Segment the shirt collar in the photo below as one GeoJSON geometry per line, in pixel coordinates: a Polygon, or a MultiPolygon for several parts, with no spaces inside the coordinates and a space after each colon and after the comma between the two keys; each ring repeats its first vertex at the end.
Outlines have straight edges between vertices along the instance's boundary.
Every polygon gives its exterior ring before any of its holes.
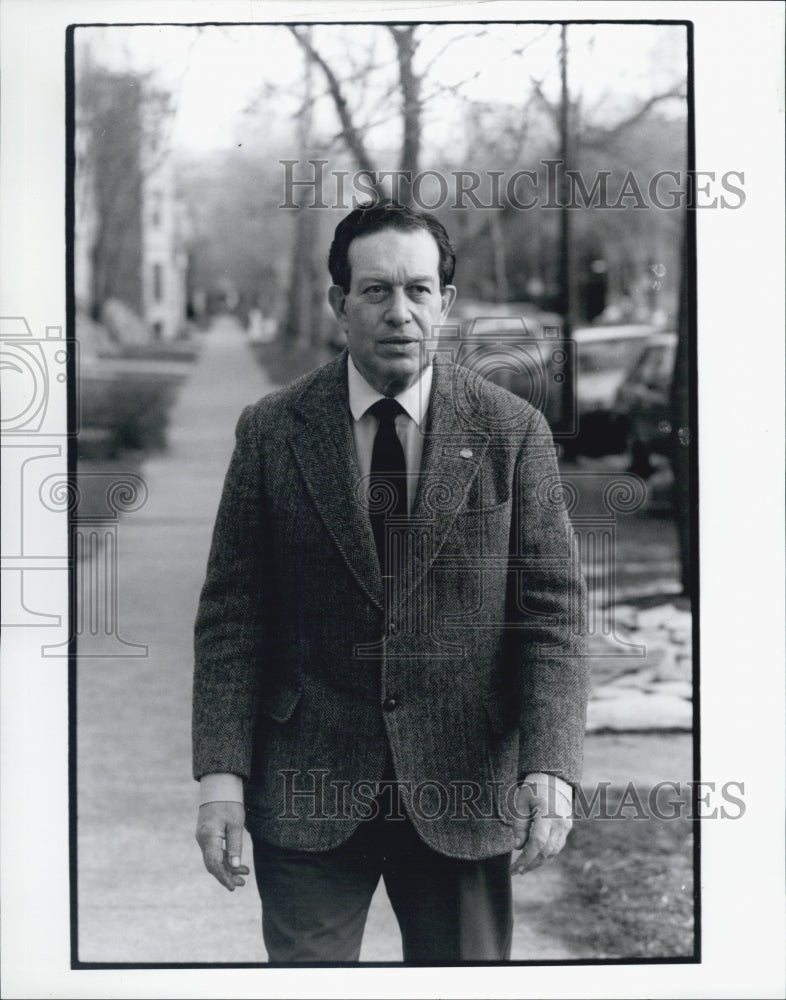
{"type": "MultiPolygon", "coordinates": [[[[413,421],[420,426],[427,415],[433,376],[433,367],[430,362],[424,369],[419,379],[408,388],[394,397],[413,421]]],[[[347,361],[349,405],[354,420],[358,421],[374,403],[384,396],[371,386],[358,370],[350,356],[347,361]]]]}

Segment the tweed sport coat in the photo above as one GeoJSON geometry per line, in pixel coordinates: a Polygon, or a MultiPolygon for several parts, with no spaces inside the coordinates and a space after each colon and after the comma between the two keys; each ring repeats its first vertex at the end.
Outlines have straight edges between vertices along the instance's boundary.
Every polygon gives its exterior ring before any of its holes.
{"type": "Polygon", "coordinates": [[[533,771],[552,772],[575,784],[580,779],[587,691],[584,649],[584,587],[570,523],[564,508],[551,435],[540,413],[520,399],[437,355],[419,480],[411,517],[390,535],[398,556],[395,577],[383,585],[355,450],[348,400],[347,353],[242,411],[216,522],[195,628],[193,744],[195,778],[210,772],[234,772],[244,778],[247,826],[253,833],[281,846],[317,851],[342,843],[368,813],[389,748],[408,814],[426,843],[450,857],[480,859],[512,849],[511,802],[516,780],[533,771]]]}

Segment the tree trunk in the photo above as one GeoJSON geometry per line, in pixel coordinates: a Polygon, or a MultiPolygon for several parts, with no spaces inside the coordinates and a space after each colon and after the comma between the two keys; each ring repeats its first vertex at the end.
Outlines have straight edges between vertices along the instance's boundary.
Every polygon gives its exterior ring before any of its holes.
{"type": "MultiPolygon", "coordinates": [[[[413,60],[417,47],[415,40],[416,24],[405,27],[390,27],[396,45],[402,103],[403,132],[400,169],[411,173],[414,179],[419,169],[421,134],[421,79],[413,70],[413,60]]],[[[412,203],[412,194],[411,185],[405,183],[401,185],[401,200],[408,204],[412,203]]]]}
{"type": "MultiPolygon", "coordinates": [[[[312,252],[313,212],[307,207],[311,196],[307,189],[299,187],[297,197],[298,204],[290,270],[290,281],[287,299],[287,312],[283,328],[284,335],[293,346],[309,342],[311,317],[313,276],[312,271],[312,252]]],[[[297,117],[299,156],[302,161],[308,159],[311,142],[313,110],[313,69],[315,61],[314,52],[310,39],[311,29],[306,28],[305,39],[297,35],[305,54],[305,66],[303,103],[297,117]]]]}
{"type": "Polygon", "coordinates": [[[506,270],[505,257],[505,245],[504,232],[501,221],[500,212],[493,210],[489,214],[489,228],[492,246],[495,290],[496,301],[502,303],[507,302],[509,298],[509,288],[506,270]]]}

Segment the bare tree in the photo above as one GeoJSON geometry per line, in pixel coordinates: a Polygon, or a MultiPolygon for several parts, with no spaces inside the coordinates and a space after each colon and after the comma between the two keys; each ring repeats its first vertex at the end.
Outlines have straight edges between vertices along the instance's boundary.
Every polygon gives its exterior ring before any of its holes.
{"type": "Polygon", "coordinates": [[[418,172],[420,160],[421,134],[421,77],[415,72],[413,64],[418,45],[416,34],[417,25],[396,26],[389,24],[388,29],[395,43],[401,92],[401,108],[403,127],[400,167],[401,171],[411,171],[413,175],[418,172]]]}
{"type": "MultiPolygon", "coordinates": [[[[402,127],[398,169],[414,176],[420,171],[421,161],[423,110],[436,93],[448,90],[456,93],[463,84],[476,77],[479,71],[475,71],[465,80],[448,88],[429,78],[429,74],[450,46],[461,39],[471,36],[478,37],[486,32],[482,29],[451,36],[433,58],[420,71],[415,68],[426,26],[419,24],[389,24],[384,26],[393,43],[397,82],[376,101],[377,117],[373,122],[362,122],[358,110],[360,104],[358,91],[373,70],[381,67],[374,56],[365,67],[353,67],[352,73],[342,79],[317,47],[309,30],[301,26],[287,26],[304,52],[305,57],[321,70],[340,125],[340,136],[358,168],[376,179],[380,169],[368,148],[365,137],[372,126],[377,126],[398,117],[402,127]],[[382,111],[391,100],[396,108],[393,112],[382,111]]],[[[399,188],[401,201],[411,201],[411,187],[403,181],[399,188]]],[[[373,180],[371,186],[381,195],[381,187],[373,180]]]]}
{"type": "Polygon", "coordinates": [[[289,29],[305,54],[307,68],[310,64],[318,66],[323,73],[341,125],[341,134],[359,169],[374,174],[375,166],[367,150],[362,131],[356,124],[342,85],[333,70],[314,45],[310,29],[288,25],[289,29]]]}
{"type": "MultiPolygon", "coordinates": [[[[305,339],[316,345],[320,341],[321,314],[319,288],[315,255],[318,240],[314,238],[318,216],[308,208],[308,196],[300,188],[290,271],[290,283],[283,332],[291,340],[302,343],[305,339]]],[[[307,159],[312,148],[313,110],[314,93],[313,76],[315,65],[331,73],[314,48],[311,39],[312,29],[308,27],[293,31],[305,53],[305,65],[303,102],[296,117],[300,159],[307,159]]],[[[330,73],[329,81],[336,89],[340,105],[343,100],[338,83],[330,73]]],[[[360,134],[353,134],[353,141],[359,144],[358,155],[365,155],[360,134]]]]}

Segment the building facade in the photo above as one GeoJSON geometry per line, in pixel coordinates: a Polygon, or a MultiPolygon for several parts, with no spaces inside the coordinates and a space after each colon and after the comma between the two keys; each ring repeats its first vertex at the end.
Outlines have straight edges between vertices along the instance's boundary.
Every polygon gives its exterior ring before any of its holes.
{"type": "Polygon", "coordinates": [[[172,340],[183,332],[186,319],[187,223],[183,200],[178,197],[174,161],[165,139],[170,112],[168,95],[152,88],[136,74],[114,72],[85,61],[77,72],[75,155],[75,292],[78,309],[116,328],[116,316],[130,313],[135,320],[110,331],[116,338],[150,342],[172,340]]]}

